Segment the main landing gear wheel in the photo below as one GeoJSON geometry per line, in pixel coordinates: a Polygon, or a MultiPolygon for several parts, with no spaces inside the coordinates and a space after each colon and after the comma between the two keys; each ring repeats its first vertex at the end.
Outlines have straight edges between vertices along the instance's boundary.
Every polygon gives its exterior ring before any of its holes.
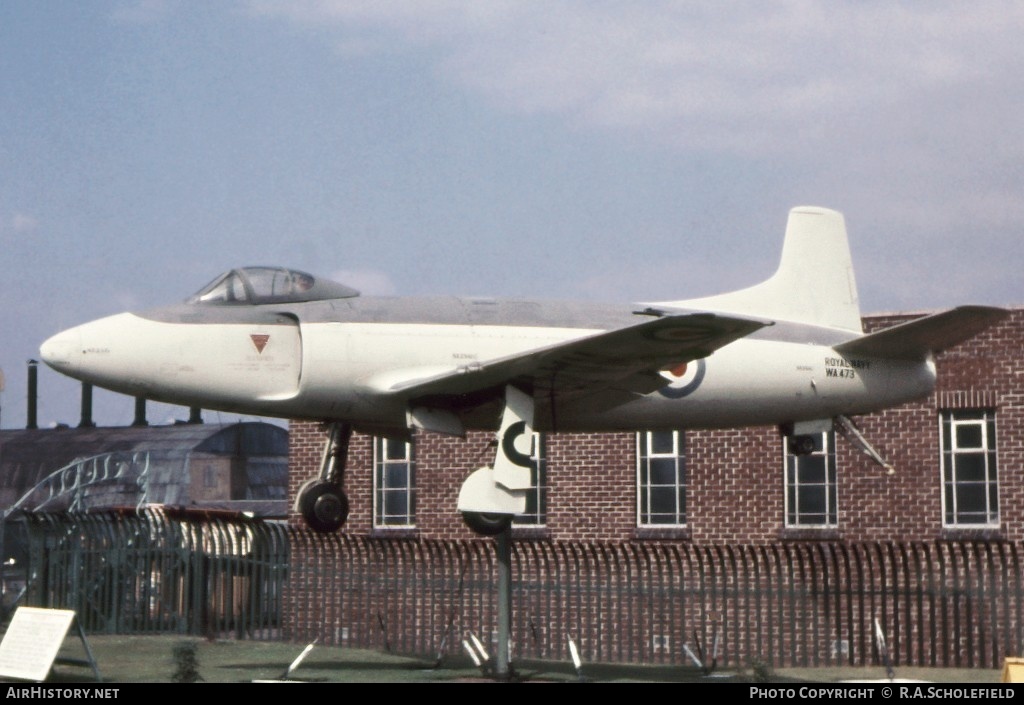
{"type": "Polygon", "coordinates": [[[509,529],[511,526],[514,516],[510,514],[506,514],[471,512],[467,511],[462,513],[463,519],[466,525],[478,535],[487,536],[495,536],[500,534],[509,529]]]}
{"type": "Polygon", "coordinates": [[[300,493],[298,504],[299,511],[309,527],[320,533],[332,533],[338,531],[346,522],[349,512],[349,503],[346,493],[338,486],[328,481],[318,480],[303,489],[300,493]]]}

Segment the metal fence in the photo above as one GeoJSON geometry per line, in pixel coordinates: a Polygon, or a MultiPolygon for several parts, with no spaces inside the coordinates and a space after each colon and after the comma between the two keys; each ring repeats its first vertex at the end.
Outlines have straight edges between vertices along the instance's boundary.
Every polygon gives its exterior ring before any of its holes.
{"type": "Polygon", "coordinates": [[[289,569],[289,532],[282,526],[257,521],[183,520],[158,509],[126,514],[26,514],[21,519],[24,531],[5,531],[21,538],[24,545],[22,569],[5,572],[5,591],[21,596],[19,604],[74,609],[83,628],[93,633],[178,633],[210,636],[217,635],[270,639],[281,635],[281,600],[289,569]]]}
{"type": "MultiPolygon", "coordinates": [[[[998,668],[1006,655],[1021,655],[1024,642],[1024,576],[1021,571],[1022,543],[829,543],[715,546],[662,542],[604,543],[517,541],[512,543],[513,658],[569,659],[569,638],[588,662],[691,663],[693,658],[725,667],[856,665],[879,664],[877,633],[882,632],[894,665],[998,668]]],[[[441,541],[314,534],[300,527],[254,521],[193,520],[147,510],[139,515],[28,515],[24,604],[75,609],[86,631],[114,633],[171,633],[309,642],[373,648],[440,659],[459,651],[469,633],[494,646],[497,618],[497,568],[493,541],[441,541]]]]}

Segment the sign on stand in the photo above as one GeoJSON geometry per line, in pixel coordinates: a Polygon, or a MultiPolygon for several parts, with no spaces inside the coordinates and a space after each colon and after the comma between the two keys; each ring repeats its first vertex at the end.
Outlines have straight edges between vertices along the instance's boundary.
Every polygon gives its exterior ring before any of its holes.
{"type": "MultiPolygon", "coordinates": [[[[18,607],[0,644],[0,677],[4,677],[41,682],[45,680],[49,674],[71,626],[75,621],[75,612],[70,610],[18,607]]],[[[88,657],[87,661],[75,664],[91,666],[99,681],[99,673],[80,626],[78,630],[88,657]]]]}

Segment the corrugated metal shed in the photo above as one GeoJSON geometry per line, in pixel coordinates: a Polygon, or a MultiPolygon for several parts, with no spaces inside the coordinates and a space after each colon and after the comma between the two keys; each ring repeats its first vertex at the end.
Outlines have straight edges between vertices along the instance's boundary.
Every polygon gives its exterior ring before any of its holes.
{"type": "MultiPolygon", "coordinates": [[[[7,509],[44,479],[63,469],[54,481],[63,498],[47,500],[44,509],[65,509],[76,501],[81,509],[136,505],[141,502],[180,506],[228,503],[242,511],[284,513],[287,490],[288,430],[263,421],[231,424],[187,424],[106,428],[17,429],[0,431],[0,508],[7,509]]],[[[30,509],[44,500],[38,492],[23,508],[30,509]]]]}

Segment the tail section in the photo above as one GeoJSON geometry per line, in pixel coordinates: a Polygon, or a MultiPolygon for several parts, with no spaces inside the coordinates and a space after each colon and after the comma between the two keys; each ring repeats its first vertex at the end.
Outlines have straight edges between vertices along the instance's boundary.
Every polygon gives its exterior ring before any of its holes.
{"type": "Polygon", "coordinates": [[[816,207],[800,207],[790,210],[780,264],[772,277],[758,285],[726,294],[684,301],[662,302],[661,305],[747,315],[834,328],[858,333],[862,332],[860,309],[844,219],[840,212],[816,207]]]}

